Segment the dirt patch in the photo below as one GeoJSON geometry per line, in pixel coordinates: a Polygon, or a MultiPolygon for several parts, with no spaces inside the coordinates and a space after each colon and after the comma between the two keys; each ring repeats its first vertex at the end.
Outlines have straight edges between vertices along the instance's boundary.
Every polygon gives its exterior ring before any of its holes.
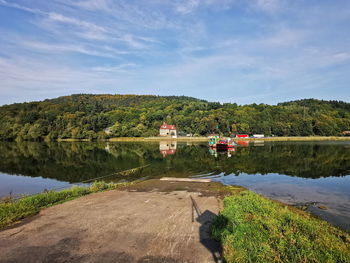
{"type": "Polygon", "coordinates": [[[122,190],[140,192],[163,192],[168,193],[176,191],[180,191],[195,192],[200,193],[200,195],[204,197],[207,196],[214,196],[218,198],[222,199],[226,196],[232,194],[232,192],[239,192],[245,189],[245,188],[237,186],[225,186],[220,183],[216,182],[205,183],[195,182],[185,182],[167,181],[163,181],[156,179],[151,179],[126,187],[120,189],[122,190]]]}

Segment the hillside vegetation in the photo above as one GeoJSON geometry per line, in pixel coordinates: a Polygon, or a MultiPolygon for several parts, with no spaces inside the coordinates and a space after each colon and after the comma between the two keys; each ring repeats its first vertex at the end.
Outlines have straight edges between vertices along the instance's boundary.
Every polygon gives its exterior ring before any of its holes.
{"type": "Polygon", "coordinates": [[[266,135],[287,136],[310,136],[314,135],[329,136],[339,136],[344,131],[350,130],[350,103],[338,101],[323,101],[311,99],[281,103],[273,106],[264,104],[253,104],[240,106],[234,103],[228,103],[222,104],[183,96],[119,95],[97,95],[77,94],[39,102],[19,103],[0,107],[0,140],[41,140],[45,138],[51,140],[71,138],[78,139],[103,139],[109,137],[139,137],[156,136],[162,123],[174,124],[184,133],[203,135],[210,133],[220,133],[227,135],[234,133],[261,133],[266,135]],[[108,133],[105,132],[108,127],[108,133]]]}

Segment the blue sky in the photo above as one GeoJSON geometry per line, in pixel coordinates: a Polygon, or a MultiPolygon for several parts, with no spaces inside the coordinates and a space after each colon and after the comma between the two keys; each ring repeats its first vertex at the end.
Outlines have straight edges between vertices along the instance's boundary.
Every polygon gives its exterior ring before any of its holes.
{"type": "Polygon", "coordinates": [[[275,104],[279,102],[304,98],[332,99],[350,101],[350,1],[344,0],[168,0],[0,0],[0,104],[38,100],[79,93],[182,95],[223,102],[275,104]]]}

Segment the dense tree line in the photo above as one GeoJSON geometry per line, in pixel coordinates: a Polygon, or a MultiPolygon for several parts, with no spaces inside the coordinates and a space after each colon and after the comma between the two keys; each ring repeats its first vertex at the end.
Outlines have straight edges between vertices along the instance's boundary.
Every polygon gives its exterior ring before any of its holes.
{"type": "Polygon", "coordinates": [[[247,133],[251,134],[260,133],[267,135],[286,136],[309,136],[313,135],[330,136],[337,136],[350,129],[350,103],[338,101],[326,101],[310,99],[281,103],[277,105],[253,104],[240,106],[234,103],[225,103],[211,102],[183,96],[93,95],[79,94],[36,102],[11,104],[0,107],[0,140],[51,140],[71,138],[78,139],[104,139],[110,137],[125,137],[154,136],[158,135],[160,125],[165,122],[176,125],[181,132],[194,134],[205,135],[212,133],[220,133],[226,135],[237,133],[247,133]]]}

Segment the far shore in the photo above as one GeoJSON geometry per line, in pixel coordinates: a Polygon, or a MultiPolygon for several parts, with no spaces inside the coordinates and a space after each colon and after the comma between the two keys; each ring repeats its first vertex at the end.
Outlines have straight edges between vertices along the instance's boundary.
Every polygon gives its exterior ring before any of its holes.
{"type": "MultiPolygon", "coordinates": [[[[286,141],[350,141],[350,137],[324,136],[309,136],[305,137],[275,137],[253,138],[233,138],[233,140],[238,141],[273,141],[277,142],[286,141]]],[[[148,142],[169,141],[192,142],[207,142],[209,138],[205,137],[179,137],[175,138],[165,137],[115,137],[113,138],[106,139],[102,141],[113,142],[141,142],[139,141],[148,142]]],[[[56,141],[67,142],[91,141],[88,139],[80,139],[68,138],[66,139],[59,139],[56,141]]]]}

